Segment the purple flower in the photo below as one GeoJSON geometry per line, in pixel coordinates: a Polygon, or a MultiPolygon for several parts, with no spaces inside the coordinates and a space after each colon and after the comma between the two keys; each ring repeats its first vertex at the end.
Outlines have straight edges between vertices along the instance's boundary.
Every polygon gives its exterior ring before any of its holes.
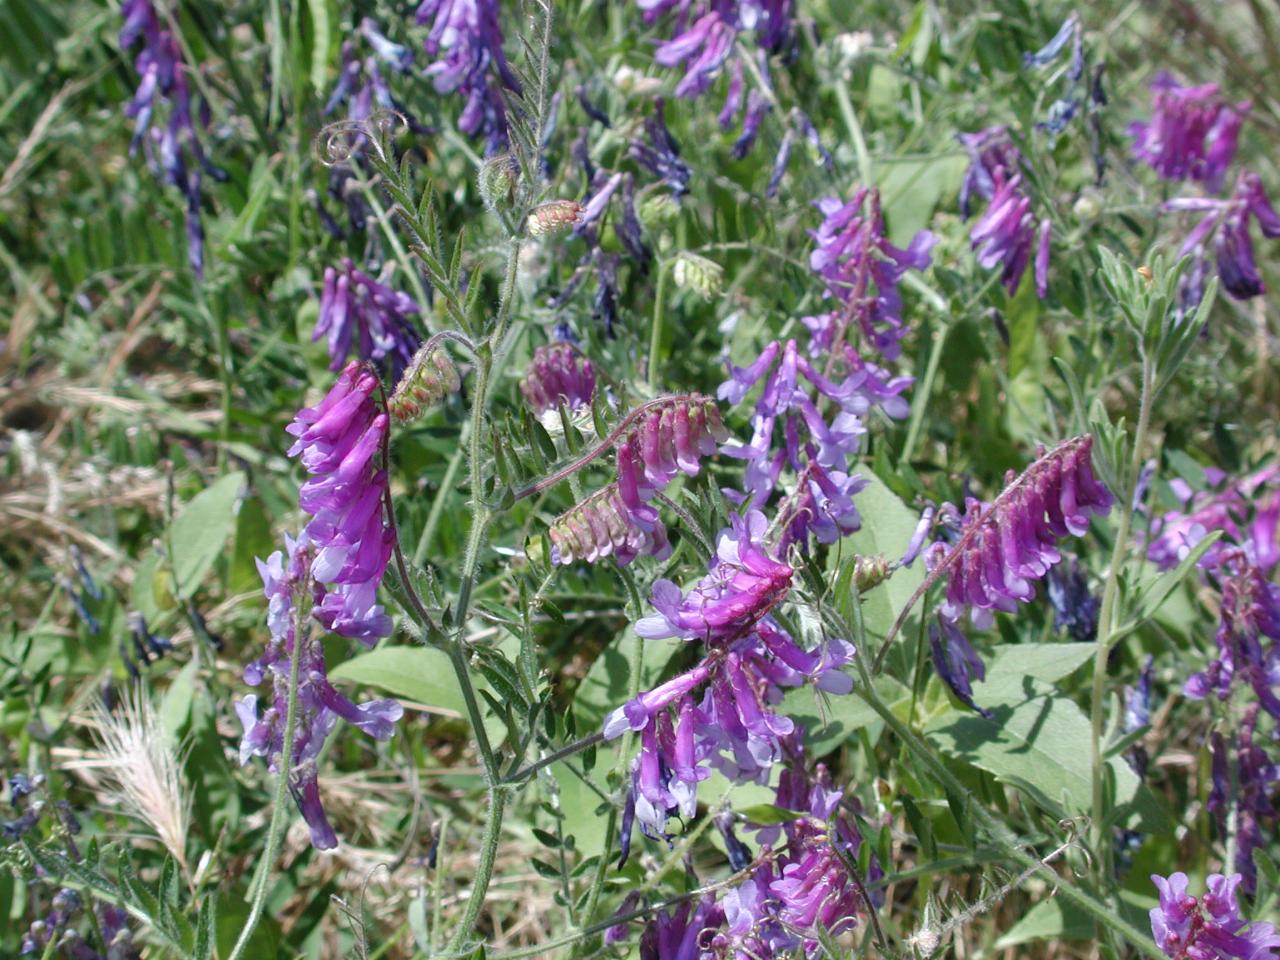
{"type": "MultiPolygon", "coordinates": [[[[971,245],[977,252],[978,263],[987,270],[1000,265],[1002,272],[1001,281],[1010,295],[1015,293],[1032,256],[1032,249],[1036,244],[1036,223],[1031,211],[1031,201],[1021,192],[1022,178],[1017,174],[1008,177],[1002,170],[997,170],[995,177],[995,191],[987,209],[970,230],[971,245]]],[[[1036,265],[1038,294],[1042,274],[1047,277],[1048,255],[1048,231],[1042,228],[1036,265]]]]}
{"type": "Polygon", "coordinates": [[[403,710],[395,700],[378,700],[356,706],[329,684],[321,639],[304,628],[300,636],[295,621],[295,606],[305,595],[318,554],[305,533],[296,540],[286,537],[287,555],[278,551],[258,565],[268,603],[267,621],[271,636],[264,654],[245,669],[245,682],[254,687],[269,679],[271,687],[263,712],[259,714],[257,695],[250,694],[234,704],[245,730],[240,747],[240,762],[245,765],[253,756],[266,756],[271,771],[280,774],[291,662],[296,646],[299,659],[297,698],[297,724],[288,770],[290,791],[311,831],[312,844],[319,849],[332,849],[338,843],[320,802],[316,758],[339,717],[379,740],[389,739],[403,710]]]}
{"type": "Polygon", "coordinates": [[[1042,578],[1061,558],[1055,542],[1066,535],[1081,536],[1087,530],[1090,513],[1106,514],[1112,501],[1111,495],[1094,476],[1091,463],[1092,436],[1086,435],[1070,439],[1042,456],[1006,488],[990,507],[972,498],[967,502],[962,538],[951,549],[931,550],[925,557],[932,567],[954,552],[942,613],[948,620],[956,621],[967,607],[976,626],[989,626],[992,610],[1014,611],[1018,602],[1027,602],[1034,597],[1033,581],[1042,578]]]}
{"type": "Polygon", "coordinates": [[[1273,924],[1264,922],[1249,924],[1240,917],[1235,892],[1242,879],[1240,875],[1212,874],[1207,881],[1207,892],[1199,899],[1188,894],[1188,879],[1185,873],[1177,872],[1166,878],[1153,874],[1151,878],[1159,893],[1159,906],[1149,911],[1153,936],[1160,948],[1173,960],[1227,960],[1264,960],[1280,949],[1280,938],[1273,924]]]}
{"type": "Polygon", "coordinates": [[[666,124],[664,101],[660,98],[655,101],[653,114],[644,121],[646,140],[633,140],[629,150],[630,156],[651,173],[669,186],[676,198],[688,193],[692,172],[680,157],[679,147],[666,124]]]}
{"type": "Polygon", "coordinates": [[[906,250],[896,247],[887,239],[877,190],[862,187],[847,204],[835,197],[825,197],[814,203],[824,218],[819,228],[810,232],[815,242],[809,265],[827,284],[827,294],[844,305],[838,310],[843,316],[840,335],[833,337],[832,343],[843,343],[843,332],[856,320],[868,342],[888,359],[895,359],[900,352],[900,342],[906,331],[901,314],[902,304],[898,286],[907,269],[926,270],[931,262],[930,251],[936,242],[935,236],[925,229],[917,233],[906,250]]]}
{"type": "MultiPolygon", "coordinates": [[[[1224,484],[1225,476],[1219,471],[1213,470],[1211,484],[1221,488],[1194,493],[1181,479],[1171,483],[1184,505],[1184,510],[1167,512],[1153,524],[1153,536],[1147,551],[1148,558],[1162,570],[1170,569],[1182,561],[1209,532],[1221,530],[1224,538],[1209,548],[1198,564],[1203,570],[1215,570],[1238,548],[1243,550],[1249,561],[1269,573],[1280,559],[1280,543],[1277,539],[1277,523],[1280,518],[1280,467],[1271,466],[1257,471],[1239,480],[1224,484]]],[[[1210,479],[1210,471],[1206,469],[1206,479],[1210,479]]]]}
{"type": "Polygon", "coordinates": [[[639,951],[641,960],[700,960],[704,955],[704,947],[709,940],[709,933],[724,923],[724,912],[712,896],[705,896],[695,907],[691,901],[685,901],[669,911],[660,911],[645,929],[640,942],[639,951]]]}
{"type": "Polygon", "coordinates": [[[716,402],[696,394],[668,398],[647,410],[619,442],[616,449],[619,487],[626,501],[635,490],[640,499],[647,500],[670,483],[678,471],[693,477],[699,472],[701,458],[712,455],[717,451],[717,444],[728,439],[716,402]]]}
{"type": "Polygon", "coordinates": [[[993,719],[993,714],[975,703],[973,699],[972,681],[985,679],[985,666],[965,635],[951,619],[940,614],[937,624],[930,624],[928,632],[932,659],[937,673],[961,702],[988,719],[993,719]]]}
{"type": "Polygon", "coordinates": [[[484,135],[487,140],[487,152],[494,155],[505,145],[507,138],[505,111],[498,84],[518,93],[522,87],[505,58],[497,0],[423,0],[415,13],[418,24],[432,24],[423,45],[428,55],[437,59],[426,69],[438,92],[458,92],[468,100],[459,121],[459,128],[469,135],[484,135]]]}
{"type": "Polygon", "coordinates": [[[1251,687],[1260,704],[1275,718],[1280,719],[1280,642],[1280,586],[1267,580],[1262,571],[1238,555],[1227,559],[1223,569],[1227,574],[1222,587],[1220,622],[1215,638],[1218,654],[1204,671],[1194,674],[1185,682],[1184,693],[1194,699],[1202,699],[1214,693],[1222,701],[1229,697],[1237,677],[1251,687]]]}
{"type": "Polygon", "coordinates": [[[793,572],[790,566],[771,557],[762,540],[769,523],[760,511],[750,511],[743,517],[734,516],[731,528],[720,534],[711,572],[685,595],[670,580],[658,580],[653,587],[652,602],[657,612],[636,622],[636,633],[647,639],[674,637],[704,640],[707,644],[727,643],[749,632],[788,592],[793,572]]]}
{"type": "Polygon", "coordinates": [[[407,294],[393,290],[357,269],[351,259],[343,259],[339,269],[326,267],[318,319],[312,337],[314,341],[326,336],[332,371],[340,370],[354,346],[360,359],[384,362],[390,367],[394,383],[412,360],[422,340],[410,318],[420,312],[419,307],[407,294]]]}
{"type": "Polygon", "coordinates": [[[559,342],[537,347],[520,385],[520,390],[533,413],[539,417],[548,412],[557,410],[562,402],[571,412],[590,408],[595,389],[595,373],[591,361],[576,350],[571,344],[559,342]]]}
{"type": "Polygon", "coordinates": [[[603,488],[568,510],[549,525],[548,533],[552,546],[551,561],[555,564],[568,564],[581,560],[592,563],[611,555],[620,566],[625,566],[638,556],[647,555],[663,561],[670,556],[672,548],[657,510],[641,501],[637,494],[630,506],[620,494],[619,485],[615,483],[603,488]]]}
{"type": "Polygon", "coordinates": [[[782,532],[779,542],[779,551],[784,551],[793,543],[807,553],[810,536],[821,544],[830,544],[861,528],[861,518],[852,498],[869,483],[859,475],[827,470],[818,462],[810,461],[801,472],[796,490],[779,509],[782,532]]]}
{"type": "Polygon", "coordinates": [[[391,632],[392,622],[377,602],[376,593],[390,557],[394,534],[383,522],[381,506],[387,483],[386,472],[375,469],[374,460],[388,431],[389,419],[371,398],[378,378],[354,361],[348,365],[335,385],[318,406],[301,410],[286,430],[297,439],[287,454],[298,457],[311,477],[300,488],[299,503],[312,517],[304,532],[316,551],[311,573],[317,583],[327,585],[313,612],[329,631],[372,645],[391,632]]]}
{"type": "Polygon", "coordinates": [[[1018,174],[1023,162],[1023,156],[1009,138],[1007,128],[1003,125],[990,127],[973,133],[961,133],[956,136],[971,159],[960,188],[959,200],[962,216],[967,220],[971,213],[971,197],[975,194],[988,202],[995,196],[997,171],[1005,178],[1018,174]]]}
{"type": "Polygon", "coordinates": [[[140,80],[134,96],[124,113],[135,122],[130,152],[134,154],[139,144],[143,144],[151,167],[161,175],[164,181],[182,191],[185,199],[189,263],[198,277],[204,274],[204,234],[199,214],[202,172],[224,181],[227,175],[210,162],[202,149],[193,116],[187,75],[191,67],[185,62],[177,39],[158,14],[151,0],[125,0],[121,9],[124,21],[119,37],[121,49],[127,51],[140,37],[144,43],[133,64],[140,80]],[[168,122],[161,127],[152,124],[156,111],[166,103],[169,107],[168,122]]]}
{"type": "Polygon", "coordinates": [[[716,11],[712,10],[704,14],[685,31],[657,48],[653,59],[662,66],[669,67],[686,64],[686,73],[675,89],[676,96],[695,98],[705,92],[731,51],[736,31],[732,25],[724,21],[716,11]]]}
{"type": "Polygon", "coordinates": [[[1049,571],[1046,583],[1046,591],[1053,610],[1057,629],[1064,630],[1075,642],[1091,642],[1095,638],[1100,608],[1100,599],[1089,590],[1087,572],[1075,557],[1070,557],[1067,563],[1055,566],[1049,571]]]}
{"type": "Polygon", "coordinates": [[[1152,82],[1153,107],[1151,121],[1133,123],[1128,131],[1134,139],[1133,156],[1149,165],[1164,179],[1203,181],[1208,190],[1215,192],[1221,189],[1227,168],[1234,158],[1240,127],[1251,106],[1248,100],[1232,105],[1219,98],[1217,84],[1188,87],[1180,86],[1170,74],[1162,71],[1152,82]]]}

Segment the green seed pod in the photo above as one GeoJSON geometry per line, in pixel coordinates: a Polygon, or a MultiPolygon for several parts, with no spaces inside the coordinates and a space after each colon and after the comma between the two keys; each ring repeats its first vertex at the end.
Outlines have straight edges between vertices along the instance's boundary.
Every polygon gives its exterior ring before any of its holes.
{"type": "Polygon", "coordinates": [[[706,299],[711,299],[721,292],[724,268],[709,259],[687,252],[681,252],[675,259],[672,277],[679,287],[693,290],[706,299]]]}

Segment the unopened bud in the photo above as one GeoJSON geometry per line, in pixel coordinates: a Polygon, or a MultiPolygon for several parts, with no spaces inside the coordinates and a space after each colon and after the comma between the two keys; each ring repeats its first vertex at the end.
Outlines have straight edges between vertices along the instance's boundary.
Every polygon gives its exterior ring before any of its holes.
{"type": "Polygon", "coordinates": [[[708,259],[688,252],[681,252],[676,258],[673,270],[673,278],[678,286],[696,291],[703,297],[709,299],[720,293],[723,277],[723,267],[708,259]]]}
{"type": "Polygon", "coordinates": [[[854,560],[853,581],[860,593],[871,589],[886,581],[892,572],[892,568],[887,558],[882,555],[859,555],[854,560]]]}
{"type": "Polygon", "coordinates": [[[556,234],[565,230],[577,223],[581,219],[582,207],[577,201],[560,199],[547,202],[537,207],[528,216],[528,233],[534,237],[556,234]]]}
{"type": "Polygon", "coordinates": [[[388,402],[388,410],[398,423],[408,423],[420,417],[425,410],[438,403],[448,394],[457,392],[462,385],[457,369],[445,351],[437,347],[428,348],[424,346],[415,355],[388,402]]]}
{"type": "Polygon", "coordinates": [[[1097,219],[1102,211],[1101,199],[1096,190],[1087,189],[1076,199],[1073,209],[1074,216],[1081,221],[1090,222],[1097,219]]]}
{"type": "Polygon", "coordinates": [[[485,160],[481,165],[478,176],[478,184],[481,197],[487,208],[494,212],[510,210],[514,203],[515,193],[519,178],[519,169],[514,159],[508,153],[485,160]]]}

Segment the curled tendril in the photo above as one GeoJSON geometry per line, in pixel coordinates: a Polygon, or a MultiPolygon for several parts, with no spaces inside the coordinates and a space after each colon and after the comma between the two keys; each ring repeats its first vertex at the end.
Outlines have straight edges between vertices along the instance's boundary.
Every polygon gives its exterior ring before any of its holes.
{"type": "Polygon", "coordinates": [[[341,120],[327,125],[320,130],[313,141],[313,154],[322,165],[330,167],[347,164],[359,153],[366,143],[371,144],[381,160],[387,162],[390,155],[390,143],[399,128],[408,129],[408,121],[401,113],[390,109],[379,109],[366,118],[341,120]]]}

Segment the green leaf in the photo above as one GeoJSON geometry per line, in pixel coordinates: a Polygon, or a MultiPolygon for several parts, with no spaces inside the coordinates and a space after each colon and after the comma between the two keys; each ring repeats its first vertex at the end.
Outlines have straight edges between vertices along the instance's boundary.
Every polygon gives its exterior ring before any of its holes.
{"type": "Polygon", "coordinates": [[[1013,703],[1026,699],[1029,694],[1028,680],[1052,684],[1070,675],[1093,658],[1096,646],[1092,643],[1030,643],[996,645],[988,662],[985,681],[975,684],[975,700],[984,706],[988,701],[1013,703]]]}
{"type": "Polygon", "coordinates": [[[1134,627],[1144,622],[1156,613],[1176,587],[1184,581],[1186,577],[1213,544],[1222,537],[1222,530],[1216,530],[1207,534],[1174,569],[1156,575],[1150,582],[1145,585],[1137,601],[1134,627]]]}
{"type": "MultiPolygon", "coordinates": [[[[831,570],[835,569],[836,557],[842,552],[847,556],[849,552],[870,556],[882,555],[892,560],[902,557],[919,520],[918,514],[909,508],[875,474],[864,474],[869,483],[856,497],[863,524],[862,528],[842,541],[843,551],[831,551],[831,570]]],[[[923,563],[917,562],[911,567],[898,569],[884,585],[867,591],[862,598],[863,617],[868,634],[882,638],[924,577],[923,563]]]]}
{"type": "Polygon", "coordinates": [[[409,701],[414,708],[458,717],[465,716],[465,703],[457,685],[452,665],[443,651],[425,647],[391,647],[381,648],[340,663],[329,671],[330,678],[372,686],[409,701]]]}
{"type": "MultiPolygon", "coordinates": [[[[925,727],[926,737],[949,757],[970,764],[1023,791],[1043,809],[1060,818],[1090,813],[1092,805],[1091,755],[1088,748],[1092,735],[1090,720],[1072,700],[1045,695],[1031,679],[1025,682],[1037,695],[1020,694],[1018,700],[999,702],[976,694],[977,701],[992,712],[993,718],[952,711],[937,717],[925,727]]],[[[1125,762],[1117,758],[1108,761],[1115,780],[1115,805],[1134,805],[1117,825],[1126,825],[1137,814],[1141,830],[1155,832],[1167,829],[1167,818],[1156,801],[1125,762]]]]}
{"type": "Polygon", "coordinates": [[[196,924],[194,952],[194,960],[213,960],[216,928],[216,897],[215,893],[209,893],[201,902],[196,924]]]}
{"type": "MultiPolygon", "coordinates": [[[[872,728],[878,735],[882,721],[871,707],[857,695],[837,696],[821,696],[811,687],[806,686],[787,690],[780,707],[781,711],[806,729],[806,749],[815,757],[820,757],[836,748],[863,728],[872,728]]],[[[887,673],[876,679],[875,688],[880,701],[896,712],[910,703],[910,689],[887,673]]]]}
{"type": "Polygon", "coordinates": [[[313,89],[322,96],[327,95],[328,79],[328,67],[330,47],[330,13],[328,0],[308,0],[307,7],[310,15],[312,32],[311,59],[309,77],[313,89]]]}
{"type": "Polygon", "coordinates": [[[1010,929],[997,940],[993,948],[999,950],[1036,940],[1092,940],[1095,936],[1095,926],[1089,914],[1061,898],[1050,898],[1036,904],[1010,929]]]}
{"type": "Polygon", "coordinates": [[[769,825],[785,823],[809,817],[808,813],[801,811],[795,811],[776,806],[765,804],[759,804],[737,809],[734,811],[742,816],[750,823],[762,825],[769,825]]]}
{"type": "Polygon", "coordinates": [[[190,501],[174,520],[168,533],[167,542],[171,555],[175,594],[182,598],[189,598],[199,586],[201,581],[221,553],[236,519],[236,506],[245,482],[245,475],[237,471],[225,475],[190,501]]]}

